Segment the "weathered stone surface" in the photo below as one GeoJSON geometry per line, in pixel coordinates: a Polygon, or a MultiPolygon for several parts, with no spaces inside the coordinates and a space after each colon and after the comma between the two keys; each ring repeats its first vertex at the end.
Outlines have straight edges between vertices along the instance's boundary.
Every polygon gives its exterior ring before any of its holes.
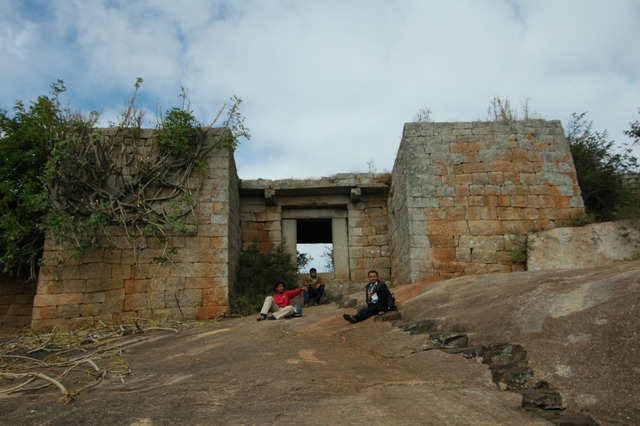
{"type": "Polygon", "coordinates": [[[631,256],[633,252],[640,250],[640,223],[631,221],[615,222],[600,223],[577,228],[558,228],[528,235],[528,247],[527,270],[579,268],[603,264],[609,264],[631,256]]]}
{"type": "Polygon", "coordinates": [[[383,315],[379,315],[374,317],[374,321],[384,322],[391,321],[396,321],[401,319],[401,313],[398,311],[390,311],[392,312],[388,312],[383,315]]]}
{"type": "Polygon", "coordinates": [[[354,298],[354,299],[341,300],[339,303],[339,308],[342,309],[348,308],[352,308],[356,307],[357,301],[358,300],[354,298]]]}
{"type": "MultiPolygon", "coordinates": [[[[640,371],[635,366],[640,347],[639,339],[619,337],[640,335],[639,308],[637,301],[640,297],[640,261],[636,261],[579,269],[557,270],[544,270],[486,276],[468,276],[440,282],[421,284],[423,295],[405,300],[402,286],[395,290],[396,296],[404,301],[401,308],[404,319],[438,318],[444,331],[454,325],[461,326],[469,332],[474,348],[494,342],[511,342],[514,346],[506,358],[502,349],[493,354],[487,354],[487,358],[501,363],[518,362],[524,353],[515,347],[520,344],[525,351],[532,374],[521,365],[523,375],[517,375],[511,370],[497,371],[504,389],[528,386],[534,388],[543,382],[559,393],[567,410],[576,413],[588,413],[601,425],[633,424],[640,415],[640,395],[635,391],[640,380],[640,371]]],[[[466,355],[472,358],[486,357],[476,349],[474,354],[466,355]]]]}

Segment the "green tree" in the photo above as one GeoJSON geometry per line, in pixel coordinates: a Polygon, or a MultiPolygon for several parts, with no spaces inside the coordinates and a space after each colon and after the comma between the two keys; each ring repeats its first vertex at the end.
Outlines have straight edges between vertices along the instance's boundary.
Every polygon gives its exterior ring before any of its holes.
{"type": "Polygon", "coordinates": [[[120,121],[104,131],[95,128],[99,115],[93,111],[87,115],[60,106],[59,96],[66,90],[61,80],[51,85],[51,95],[40,97],[27,108],[21,100],[15,103],[12,114],[0,109],[0,260],[3,272],[24,272],[28,266],[29,278],[35,278],[38,261],[43,248],[45,230],[51,231],[57,241],[71,242],[79,252],[108,238],[107,224],[122,226],[132,240],[150,236],[165,242],[165,253],[157,261],[166,261],[170,251],[166,248],[166,228],[189,234],[197,229],[194,208],[198,179],[207,171],[206,160],[210,149],[224,147],[235,149],[240,137],[251,138],[239,110],[241,98],[233,97],[231,107],[224,105],[210,125],[199,124],[189,107],[183,90],[183,108],[173,108],[163,117],[158,117],[152,145],[146,145],[140,137],[144,114],[138,107],[136,97],[142,78],[136,80],[134,95],[125,105],[120,121]],[[203,147],[203,139],[226,108],[228,114],[223,126],[231,130],[213,147],[203,147]],[[148,155],[136,155],[142,150],[148,155]]]}
{"type": "Polygon", "coordinates": [[[287,252],[284,242],[278,245],[271,245],[269,251],[261,252],[257,244],[250,245],[240,256],[232,294],[230,298],[230,307],[232,312],[244,315],[251,314],[261,307],[265,296],[272,294],[272,289],[276,281],[283,281],[286,288],[292,288],[296,286],[298,267],[291,254],[287,252]]]}
{"type": "Polygon", "coordinates": [[[35,276],[37,260],[43,248],[44,234],[40,225],[43,215],[48,211],[50,204],[46,182],[45,170],[53,148],[54,140],[64,138],[67,128],[66,119],[61,111],[58,95],[65,90],[61,80],[51,86],[51,96],[41,96],[27,108],[21,100],[15,103],[12,117],[6,110],[0,110],[0,260],[3,272],[14,272],[23,277],[28,270],[31,279],[35,276]]]}
{"type": "MultiPolygon", "coordinates": [[[[624,133],[633,139],[632,145],[640,145],[640,120],[636,120],[635,122],[629,124],[631,125],[630,130],[624,131],[624,133]]],[[[640,112],[640,107],[638,110],[639,114],[640,112]]]]}
{"type": "Polygon", "coordinates": [[[567,134],[580,188],[585,205],[586,212],[599,222],[638,217],[638,194],[625,178],[625,175],[637,170],[638,166],[637,160],[628,148],[621,151],[615,152],[615,142],[609,138],[607,131],[601,132],[593,130],[591,121],[585,120],[586,113],[574,114],[568,126],[567,134]]]}
{"type": "Polygon", "coordinates": [[[296,255],[297,263],[297,269],[299,273],[303,271],[312,260],[313,262],[313,258],[310,254],[306,253],[301,253],[297,250],[297,257],[296,255]]]}

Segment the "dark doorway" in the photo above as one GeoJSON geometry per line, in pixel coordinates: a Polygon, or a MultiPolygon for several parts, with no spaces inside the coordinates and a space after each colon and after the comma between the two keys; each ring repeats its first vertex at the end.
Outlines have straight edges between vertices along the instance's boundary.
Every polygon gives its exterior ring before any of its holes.
{"type": "Polygon", "coordinates": [[[297,244],[316,244],[321,243],[328,244],[332,244],[332,230],[331,219],[296,219],[297,233],[297,244]]]}

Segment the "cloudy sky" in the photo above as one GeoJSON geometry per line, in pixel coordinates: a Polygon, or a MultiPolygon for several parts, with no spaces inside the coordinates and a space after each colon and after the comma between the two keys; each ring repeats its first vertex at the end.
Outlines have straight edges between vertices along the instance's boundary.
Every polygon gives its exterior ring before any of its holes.
{"type": "Polygon", "coordinates": [[[165,110],[180,104],[180,89],[185,86],[195,114],[203,123],[213,119],[220,107],[235,94],[244,100],[242,111],[253,136],[236,151],[240,179],[321,177],[341,172],[391,171],[405,122],[412,121],[418,109],[429,108],[435,121],[485,121],[492,97],[508,98],[517,108],[528,97],[530,109],[542,118],[561,120],[565,126],[572,113],[586,111],[596,130],[608,130],[614,141],[630,141],[622,132],[640,117],[640,0],[476,0],[462,1],[394,0],[0,0],[0,108],[9,110],[17,99],[28,101],[48,92],[50,83],[62,78],[68,89],[62,99],[76,109],[101,111],[104,123],[115,118],[133,89],[136,77],[143,77],[142,101],[149,109],[148,119],[153,121],[157,104],[165,110]]]}

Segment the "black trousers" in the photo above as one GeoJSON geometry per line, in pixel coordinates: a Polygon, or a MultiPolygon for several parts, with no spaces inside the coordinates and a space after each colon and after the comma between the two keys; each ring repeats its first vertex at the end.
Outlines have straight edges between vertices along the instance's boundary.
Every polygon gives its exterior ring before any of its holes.
{"type": "Polygon", "coordinates": [[[354,316],[358,322],[363,321],[372,316],[385,311],[384,307],[381,302],[374,303],[376,304],[371,304],[357,312],[354,316]]]}

